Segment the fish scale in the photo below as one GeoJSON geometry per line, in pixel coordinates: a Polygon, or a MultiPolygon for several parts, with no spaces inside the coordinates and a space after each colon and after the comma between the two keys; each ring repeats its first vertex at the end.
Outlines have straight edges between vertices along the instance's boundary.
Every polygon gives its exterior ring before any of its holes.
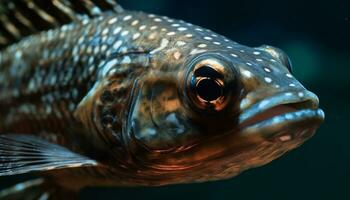
{"type": "MultiPolygon", "coordinates": [[[[36,56],[38,53],[43,55],[37,57],[34,62],[28,64],[23,68],[28,68],[22,73],[27,75],[18,78],[16,74],[14,78],[17,81],[21,82],[20,91],[21,96],[14,98],[15,94],[10,97],[11,100],[6,100],[10,96],[3,93],[2,101],[8,101],[12,103],[24,100],[27,103],[29,98],[37,102],[28,101],[31,103],[40,105],[42,104],[47,105],[43,114],[38,106],[29,112],[39,114],[52,116],[51,111],[57,115],[61,116],[64,112],[68,111],[71,113],[75,110],[71,108],[77,105],[94,83],[96,79],[96,69],[98,64],[90,61],[87,58],[95,60],[103,60],[101,57],[105,55],[104,51],[97,51],[89,52],[80,46],[69,45],[75,40],[72,36],[67,38],[63,37],[55,38],[58,36],[65,35],[67,31],[72,31],[73,35],[80,36],[82,32],[89,31],[93,25],[87,24],[80,30],[81,26],[66,28],[66,27],[35,37],[31,37],[14,47],[14,46],[6,51],[3,56],[9,60],[16,60],[6,55],[17,55],[13,52],[22,48],[29,43],[38,46],[36,51],[25,53],[20,56],[27,57],[36,56]],[[76,87],[79,92],[75,100],[69,95],[69,91],[75,90],[76,87]],[[63,104],[63,108],[61,107],[57,108],[57,104],[63,104]],[[74,49],[62,48],[62,46],[66,47],[69,46],[74,49]],[[61,62],[65,65],[60,65],[56,62],[61,62]],[[39,99],[33,99],[36,95],[39,99]],[[70,56],[65,56],[68,52],[70,56]],[[89,81],[88,85],[84,81],[89,81]]],[[[89,48],[98,48],[93,41],[96,38],[101,38],[101,30],[100,35],[96,34],[91,37],[86,36],[81,45],[85,45],[89,48]]],[[[18,68],[19,64],[15,62],[7,65],[9,69],[3,68],[1,69],[9,71],[12,68],[18,68]]],[[[96,20],[89,23],[95,23],[100,22],[100,20],[96,20]]],[[[11,85],[8,90],[13,92],[11,85]]],[[[31,45],[26,48],[33,49],[31,45]]],[[[6,82],[10,83],[12,82],[6,79],[6,82]]],[[[6,131],[18,131],[10,129],[6,131]]],[[[101,27],[105,26],[102,21],[101,27]]],[[[118,36],[112,39],[117,40],[118,36]]],[[[109,19],[104,19],[105,23],[109,19]]],[[[2,91],[6,91],[5,87],[2,91]]],[[[119,52],[112,52],[116,54],[119,52]]],[[[101,29],[99,26],[97,29],[101,29]]],[[[39,120],[37,123],[41,123],[39,120]]]]}
{"type": "MultiPolygon", "coordinates": [[[[184,21],[147,13],[123,10],[115,1],[75,1],[53,0],[45,3],[27,0],[20,3],[7,1],[0,5],[0,18],[5,24],[0,25],[0,88],[0,148],[0,153],[5,153],[0,160],[0,176],[36,172],[40,175],[45,172],[40,191],[45,194],[46,188],[55,188],[50,197],[71,195],[85,186],[110,185],[117,186],[152,186],[226,179],[234,176],[247,169],[268,163],[299,145],[312,136],[324,118],[322,110],[318,109],[318,100],[316,95],[308,91],[292,76],[290,59],[281,49],[266,45],[254,48],[239,44],[208,29],[184,21]],[[32,148],[30,160],[22,160],[28,153],[28,147],[32,148]],[[37,19],[43,23],[37,24],[25,19],[37,19]],[[65,159],[65,154],[74,156],[65,159]],[[13,164],[19,168],[8,168],[13,164]]],[[[9,189],[0,194],[5,197],[10,193],[21,197],[33,191],[29,183],[24,183],[23,190],[9,189]]]]}

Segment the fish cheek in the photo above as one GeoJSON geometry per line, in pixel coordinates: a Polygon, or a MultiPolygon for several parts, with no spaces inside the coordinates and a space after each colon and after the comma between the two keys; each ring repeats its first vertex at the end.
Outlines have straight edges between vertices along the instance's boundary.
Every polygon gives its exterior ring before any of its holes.
{"type": "Polygon", "coordinates": [[[128,129],[131,130],[131,136],[137,143],[151,151],[171,151],[190,144],[195,140],[198,133],[192,128],[191,124],[186,115],[186,111],[182,104],[178,91],[178,87],[175,81],[174,82],[164,79],[166,80],[151,80],[140,83],[140,89],[132,106],[132,110],[128,120],[128,129]]]}

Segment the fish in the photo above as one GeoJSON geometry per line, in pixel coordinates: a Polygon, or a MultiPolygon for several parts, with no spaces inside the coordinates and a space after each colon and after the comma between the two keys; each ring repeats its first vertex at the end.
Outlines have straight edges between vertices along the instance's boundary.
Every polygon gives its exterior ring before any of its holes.
{"type": "Polygon", "coordinates": [[[197,183],[231,178],[246,170],[267,164],[302,144],[313,136],[326,117],[319,107],[318,97],[302,85],[292,74],[292,64],[286,53],[279,48],[267,45],[248,47],[210,30],[184,21],[149,13],[125,10],[115,0],[57,0],[37,1],[31,0],[15,1],[3,0],[0,5],[0,177],[29,174],[35,177],[0,192],[0,199],[75,199],[82,188],[94,186],[156,186],[187,183],[197,183]]]}

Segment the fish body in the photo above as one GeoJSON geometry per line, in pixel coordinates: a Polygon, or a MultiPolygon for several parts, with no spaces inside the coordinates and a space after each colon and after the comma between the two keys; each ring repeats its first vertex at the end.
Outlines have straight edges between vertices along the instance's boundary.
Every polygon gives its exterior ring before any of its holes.
{"type": "MultiPolygon", "coordinates": [[[[317,96],[307,90],[292,76],[290,60],[282,50],[266,45],[254,48],[242,45],[209,30],[183,21],[146,13],[123,10],[114,3],[114,10],[100,11],[101,3],[82,3],[91,15],[74,18],[70,23],[33,34],[7,45],[0,53],[0,138],[2,158],[0,166],[0,175],[4,176],[35,172],[45,172],[45,181],[37,184],[50,184],[65,191],[77,191],[84,186],[109,185],[121,186],[156,185],[209,181],[230,178],[247,169],[265,164],[298,146],[312,136],[324,118],[323,112],[319,109],[317,96]]],[[[71,7],[64,1],[52,1],[56,9],[67,12],[71,7]]],[[[8,39],[16,40],[14,29],[9,26],[2,28],[15,37],[2,38],[3,44],[8,39]]],[[[34,8],[49,21],[51,15],[43,10],[33,1],[34,8]]],[[[29,190],[34,184],[26,183],[29,190]]],[[[107,4],[114,1],[100,1],[107,4]]],[[[51,21],[58,23],[53,16],[51,21]]]]}

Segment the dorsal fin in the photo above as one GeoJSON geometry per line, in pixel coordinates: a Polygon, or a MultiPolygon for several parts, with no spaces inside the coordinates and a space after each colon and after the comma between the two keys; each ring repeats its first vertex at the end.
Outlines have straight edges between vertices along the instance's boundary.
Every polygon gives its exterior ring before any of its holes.
{"type": "Polygon", "coordinates": [[[109,11],[118,13],[123,12],[123,9],[117,4],[115,0],[0,0],[0,49],[18,41],[25,36],[31,35],[41,31],[52,29],[68,23],[86,18],[91,18],[99,16],[104,12],[109,11]]]}

